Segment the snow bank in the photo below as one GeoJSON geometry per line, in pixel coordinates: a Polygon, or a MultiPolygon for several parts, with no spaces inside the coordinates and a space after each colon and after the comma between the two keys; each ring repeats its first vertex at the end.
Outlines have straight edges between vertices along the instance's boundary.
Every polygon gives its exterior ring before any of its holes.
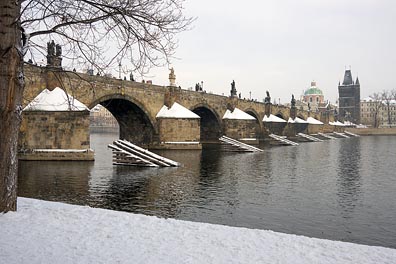
{"type": "Polygon", "coordinates": [[[201,117],[200,116],[181,105],[176,102],[174,102],[172,106],[169,109],[168,107],[164,105],[157,114],[155,118],[187,118],[198,119],[201,117]]]}
{"type": "Polygon", "coordinates": [[[51,91],[47,89],[44,90],[23,109],[25,111],[80,111],[89,110],[85,105],[76,99],[75,99],[70,95],[66,94],[65,91],[58,87],[51,91]]]}
{"type": "Polygon", "coordinates": [[[324,123],[312,117],[308,117],[307,120],[308,123],[311,124],[323,125],[324,123]]]}
{"type": "Polygon", "coordinates": [[[256,119],[252,116],[241,110],[237,108],[234,108],[234,110],[232,113],[231,111],[227,109],[223,117],[223,119],[227,119],[242,120],[254,120],[256,119]]]}
{"type": "Polygon", "coordinates": [[[394,263],[396,256],[396,249],[368,246],[349,243],[317,239],[268,231],[165,219],[122,212],[56,203],[24,198],[18,198],[18,211],[0,215],[0,229],[3,233],[0,237],[0,263],[192,263],[361,263],[394,263]]]}
{"type": "Polygon", "coordinates": [[[280,122],[284,123],[287,121],[274,115],[270,114],[269,118],[267,115],[264,115],[264,117],[262,121],[265,122],[280,122]]]}

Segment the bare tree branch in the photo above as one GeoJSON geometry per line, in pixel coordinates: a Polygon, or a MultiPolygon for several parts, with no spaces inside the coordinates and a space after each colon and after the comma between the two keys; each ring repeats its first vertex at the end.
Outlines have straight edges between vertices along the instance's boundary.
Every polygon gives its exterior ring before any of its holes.
{"type": "MultiPolygon", "coordinates": [[[[84,59],[86,64],[96,67],[99,71],[104,71],[116,62],[125,61],[132,64],[135,69],[143,73],[152,67],[166,64],[173,55],[177,46],[176,34],[188,29],[192,22],[193,18],[186,18],[182,13],[184,0],[101,0],[97,1],[83,0],[72,1],[60,0],[30,0],[22,3],[21,25],[29,34],[31,44],[35,44],[54,39],[61,44],[66,55],[71,61],[84,59]],[[105,47],[112,47],[104,53],[105,47]]],[[[41,49],[46,46],[42,44],[38,46],[32,45],[29,49],[41,49]]],[[[30,51],[32,55],[35,51],[30,51]]]]}

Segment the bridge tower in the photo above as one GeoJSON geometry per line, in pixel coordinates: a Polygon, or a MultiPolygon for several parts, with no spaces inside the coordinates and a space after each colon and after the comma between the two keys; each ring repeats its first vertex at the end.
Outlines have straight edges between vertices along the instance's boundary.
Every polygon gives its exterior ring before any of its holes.
{"type": "Polygon", "coordinates": [[[345,71],[343,83],[338,85],[339,97],[339,116],[341,120],[347,120],[352,122],[356,124],[360,124],[360,83],[357,77],[355,83],[352,78],[351,69],[345,71]]]}
{"type": "Polygon", "coordinates": [[[62,67],[62,50],[60,45],[55,43],[53,39],[52,41],[47,43],[47,67],[63,68],[62,67]]]}

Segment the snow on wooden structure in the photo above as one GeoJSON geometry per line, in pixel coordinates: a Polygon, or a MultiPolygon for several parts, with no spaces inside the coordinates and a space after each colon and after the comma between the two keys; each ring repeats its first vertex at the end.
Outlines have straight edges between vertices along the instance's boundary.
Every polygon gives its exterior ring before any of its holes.
{"type": "Polygon", "coordinates": [[[304,138],[310,141],[317,142],[323,142],[323,140],[315,137],[311,135],[309,135],[302,133],[298,133],[299,136],[304,138]]]}
{"type": "Polygon", "coordinates": [[[118,165],[140,166],[153,167],[176,167],[180,166],[180,163],[174,161],[166,158],[142,148],[135,145],[128,141],[124,140],[117,140],[107,146],[112,149],[113,153],[113,164],[118,165]]]}
{"type": "Polygon", "coordinates": [[[337,132],[334,131],[333,134],[342,138],[342,137],[345,138],[351,138],[349,136],[343,133],[337,132]]]}
{"type": "Polygon", "coordinates": [[[228,137],[224,136],[220,137],[219,140],[225,144],[232,146],[233,147],[229,150],[235,151],[248,152],[262,152],[263,150],[250,145],[228,137]]]}
{"type": "Polygon", "coordinates": [[[344,133],[350,136],[357,137],[359,137],[359,135],[353,133],[348,131],[344,131],[344,133]]]}
{"type": "Polygon", "coordinates": [[[336,138],[329,134],[327,134],[319,132],[318,135],[319,135],[325,138],[330,139],[336,139],[336,138]]]}
{"type": "Polygon", "coordinates": [[[271,134],[268,136],[275,140],[283,144],[287,145],[291,145],[295,146],[299,145],[299,144],[290,140],[289,141],[286,137],[278,136],[280,135],[271,134]]]}

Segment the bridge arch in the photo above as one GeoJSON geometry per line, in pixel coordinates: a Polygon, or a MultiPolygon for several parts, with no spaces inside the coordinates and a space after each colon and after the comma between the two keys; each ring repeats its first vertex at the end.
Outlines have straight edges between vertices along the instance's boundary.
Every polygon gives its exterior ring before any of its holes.
{"type": "Polygon", "coordinates": [[[200,141],[203,143],[210,143],[217,142],[219,138],[223,135],[222,126],[222,121],[216,111],[206,104],[199,104],[189,109],[200,116],[200,141]]]}
{"type": "Polygon", "coordinates": [[[98,104],[100,104],[108,110],[114,116],[118,123],[120,128],[120,138],[125,139],[142,146],[147,146],[152,143],[157,138],[158,130],[155,121],[145,107],[137,100],[127,95],[117,94],[102,96],[89,104],[89,108],[91,108],[98,104]]]}
{"type": "Polygon", "coordinates": [[[256,130],[256,137],[260,137],[262,129],[263,129],[263,125],[262,120],[256,110],[252,109],[253,108],[249,108],[243,111],[245,112],[252,116],[256,119],[256,125],[257,123],[256,130]]]}
{"type": "Polygon", "coordinates": [[[256,118],[256,120],[260,121],[260,116],[255,109],[249,108],[243,111],[251,115],[256,118]]]}

